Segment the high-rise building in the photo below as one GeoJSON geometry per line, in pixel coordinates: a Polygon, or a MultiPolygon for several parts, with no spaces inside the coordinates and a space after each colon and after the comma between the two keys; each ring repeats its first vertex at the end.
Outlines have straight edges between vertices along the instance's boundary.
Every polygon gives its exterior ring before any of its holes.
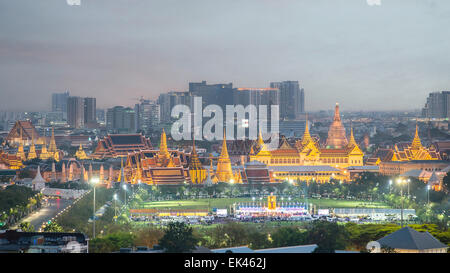
{"type": "Polygon", "coordinates": [[[54,112],[62,112],[64,117],[67,117],[67,100],[69,96],[69,92],[67,91],[63,93],[53,93],[52,96],[52,107],[51,111],[54,112]]]}
{"type": "Polygon", "coordinates": [[[106,119],[106,127],[109,132],[118,133],[135,133],[136,131],[135,118],[136,114],[134,109],[129,107],[117,106],[107,110],[106,119]]]}
{"type": "Polygon", "coordinates": [[[425,105],[422,111],[422,116],[428,118],[450,118],[450,91],[443,91],[441,92],[436,92],[430,93],[425,105]]]}
{"type": "Polygon", "coordinates": [[[302,115],[305,111],[305,106],[304,89],[299,87],[298,81],[284,81],[282,82],[274,82],[270,83],[270,88],[278,88],[280,91],[280,119],[303,119],[302,115]]]}
{"type": "Polygon", "coordinates": [[[176,105],[181,104],[186,105],[190,107],[191,105],[192,100],[192,96],[187,92],[178,92],[172,91],[167,93],[166,93],[159,96],[157,103],[160,107],[160,120],[163,122],[169,122],[172,118],[171,119],[171,114],[172,108],[176,105]]]}
{"type": "Polygon", "coordinates": [[[135,120],[136,129],[141,130],[147,133],[152,127],[157,126],[160,122],[160,105],[155,101],[141,99],[139,104],[135,104],[136,122],[135,120]]]}
{"type": "Polygon", "coordinates": [[[84,98],[84,124],[89,127],[94,127],[97,125],[96,106],[96,98],[92,98],[88,97],[86,98],[84,98]]]}
{"type": "Polygon", "coordinates": [[[80,97],[68,97],[67,100],[67,121],[69,125],[75,128],[83,128],[84,126],[85,119],[84,115],[85,113],[84,98],[80,97]]]}
{"type": "Polygon", "coordinates": [[[233,88],[232,83],[224,84],[209,84],[205,81],[200,82],[189,82],[189,93],[193,96],[202,97],[203,107],[208,105],[215,104],[221,106],[224,111],[226,105],[229,105],[233,103],[233,88]]]}

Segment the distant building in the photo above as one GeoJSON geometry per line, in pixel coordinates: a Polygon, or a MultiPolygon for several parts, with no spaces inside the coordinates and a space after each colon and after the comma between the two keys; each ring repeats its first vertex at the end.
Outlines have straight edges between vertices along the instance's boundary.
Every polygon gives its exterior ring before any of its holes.
{"type": "Polygon", "coordinates": [[[67,102],[67,121],[70,126],[74,128],[83,128],[85,123],[85,119],[84,115],[85,113],[85,109],[84,98],[78,97],[68,97],[67,102]]]}
{"type": "Polygon", "coordinates": [[[106,117],[106,128],[108,132],[119,133],[136,133],[136,123],[135,125],[136,114],[134,109],[127,107],[120,106],[116,106],[107,110],[106,117]]]}
{"type": "Polygon", "coordinates": [[[215,104],[220,106],[225,110],[225,105],[229,105],[233,104],[233,88],[232,83],[224,84],[209,84],[205,81],[200,82],[189,82],[189,94],[192,96],[197,96],[202,97],[203,107],[208,105],[215,104]]]}
{"type": "Polygon", "coordinates": [[[139,104],[135,104],[135,111],[136,115],[135,116],[136,120],[135,122],[137,130],[141,130],[147,133],[150,129],[159,124],[161,120],[160,105],[155,101],[141,99],[139,104]]]}
{"type": "Polygon", "coordinates": [[[96,103],[96,98],[93,98],[87,97],[85,98],[84,99],[84,125],[87,127],[91,128],[95,128],[97,126],[97,122],[96,103]]]}
{"type": "Polygon", "coordinates": [[[281,82],[274,82],[270,83],[270,88],[278,88],[280,91],[280,119],[297,119],[302,118],[302,115],[305,111],[305,104],[304,89],[299,87],[298,81],[285,81],[281,82]]]}
{"type": "Polygon", "coordinates": [[[436,92],[430,93],[425,105],[422,111],[422,116],[426,118],[450,118],[450,91],[443,91],[441,92],[436,92]]]}
{"type": "Polygon", "coordinates": [[[69,92],[67,91],[63,93],[53,93],[52,96],[52,106],[51,111],[54,112],[61,112],[65,117],[67,114],[67,100],[69,97],[69,92]]]}
{"type": "Polygon", "coordinates": [[[190,92],[178,92],[173,91],[160,95],[157,102],[160,107],[160,120],[163,122],[168,122],[172,119],[171,114],[172,108],[176,105],[180,105],[178,104],[184,105],[191,106],[192,96],[188,93],[190,92]]]}

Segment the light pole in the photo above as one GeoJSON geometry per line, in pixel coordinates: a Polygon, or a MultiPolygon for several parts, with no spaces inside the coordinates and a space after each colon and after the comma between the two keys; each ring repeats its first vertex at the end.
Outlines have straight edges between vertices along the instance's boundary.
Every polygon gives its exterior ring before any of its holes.
{"type": "Polygon", "coordinates": [[[126,207],[127,199],[126,198],[127,188],[126,184],[123,184],[124,194],[124,203],[126,207]]]}
{"type": "Polygon", "coordinates": [[[427,185],[427,205],[429,206],[430,199],[429,196],[430,189],[430,185],[427,185]]]}
{"type": "Polygon", "coordinates": [[[116,205],[117,197],[117,193],[115,193],[113,197],[114,201],[114,210],[115,220],[117,216],[117,209],[116,205]]]}
{"type": "Polygon", "coordinates": [[[408,200],[410,197],[410,184],[411,180],[409,179],[405,182],[407,182],[408,196],[408,200]]]}
{"type": "Polygon", "coordinates": [[[95,239],[95,208],[96,200],[95,202],[96,190],[96,184],[100,183],[99,182],[99,178],[93,178],[92,177],[91,182],[93,185],[93,238],[95,239]]]}
{"type": "Polygon", "coordinates": [[[400,186],[401,192],[401,228],[403,228],[403,211],[404,207],[403,196],[403,188],[402,183],[403,185],[406,181],[407,180],[399,179],[398,178],[397,182],[400,186]]]}
{"type": "Polygon", "coordinates": [[[389,180],[389,194],[391,194],[391,192],[392,186],[391,188],[392,184],[392,180],[389,180]]]}

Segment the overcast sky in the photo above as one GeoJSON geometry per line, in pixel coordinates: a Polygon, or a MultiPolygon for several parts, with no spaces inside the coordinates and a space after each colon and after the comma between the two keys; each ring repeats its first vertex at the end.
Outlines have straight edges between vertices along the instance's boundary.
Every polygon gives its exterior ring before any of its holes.
{"type": "Polygon", "coordinates": [[[381,0],[381,5],[370,6],[365,0],[126,0],[81,0],[81,6],[69,6],[65,0],[0,0],[0,110],[49,110],[51,93],[69,90],[72,95],[97,97],[97,107],[104,108],[119,105],[133,105],[140,96],[155,98],[161,93],[173,90],[182,91],[188,89],[188,82],[205,80],[211,83],[232,83],[237,87],[268,87],[271,81],[298,80],[305,90],[307,111],[333,109],[335,102],[339,102],[342,110],[405,110],[422,108],[429,91],[450,90],[450,0],[381,0]]]}

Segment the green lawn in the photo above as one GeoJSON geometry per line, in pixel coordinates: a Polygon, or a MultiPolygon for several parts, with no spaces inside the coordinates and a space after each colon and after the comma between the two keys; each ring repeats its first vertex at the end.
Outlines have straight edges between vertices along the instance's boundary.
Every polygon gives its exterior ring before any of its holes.
{"type": "MultiPolygon", "coordinates": [[[[253,200],[250,198],[216,198],[214,199],[206,199],[178,200],[168,201],[146,202],[142,202],[139,208],[169,209],[198,209],[227,208],[234,203],[239,202],[249,202],[253,200]]],[[[359,207],[372,208],[388,208],[385,204],[378,202],[353,201],[347,200],[319,199],[310,199],[307,200],[318,208],[355,208],[359,207]]],[[[290,201],[303,202],[305,201],[302,199],[294,199],[290,201]]],[[[257,202],[268,202],[264,199],[261,201],[257,200],[257,202]]],[[[278,199],[277,202],[285,202],[278,199]]]]}

